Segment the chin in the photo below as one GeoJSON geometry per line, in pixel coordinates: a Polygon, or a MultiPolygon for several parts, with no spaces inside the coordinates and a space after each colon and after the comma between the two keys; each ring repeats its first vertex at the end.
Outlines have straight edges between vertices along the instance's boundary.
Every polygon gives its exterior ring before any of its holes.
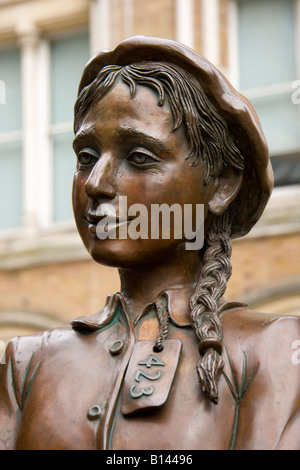
{"type": "Polygon", "coordinates": [[[103,240],[95,239],[84,245],[93,259],[98,263],[107,266],[119,268],[137,268],[142,266],[162,263],[164,259],[168,258],[173,254],[176,249],[172,243],[167,245],[159,243],[156,239],[153,244],[146,240],[103,240]]]}

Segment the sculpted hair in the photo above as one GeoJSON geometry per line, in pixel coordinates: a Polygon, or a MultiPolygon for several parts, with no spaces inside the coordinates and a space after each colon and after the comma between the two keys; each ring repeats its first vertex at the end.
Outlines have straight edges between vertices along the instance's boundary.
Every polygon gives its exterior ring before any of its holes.
{"type": "MultiPolygon", "coordinates": [[[[224,166],[231,166],[239,170],[244,169],[244,159],[229,133],[226,122],[216,111],[207,98],[199,82],[187,72],[178,66],[157,62],[141,62],[125,66],[110,65],[101,69],[95,80],[81,91],[75,104],[74,131],[77,132],[84,117],[90,108],[96,103],[120,80],[129,86],[131,99],[135,96],[138,85],[147,86],[155,90],[158,96],[158,106],[162,106],[167,98],[173,118],[173,132],[183,124],[190,150],[187,159],[192,166],[197,165],[202,158],[206,163],[205,184],[212,178],[218,176],[224,166]]],[[[218,388],[217,383],[224,366],[222,358],[222,326],[218,315],[219,309],[219,301],[226,289],[231,273],[231,216],[233,209],[231,204],[224,214],[215,217],[206,235],[203,258],[203,265],[195,291],[190,300],[191,316],[191,325],[199,341],[200,360],[197,366],[198,376],[202,389],[213,403],[218,403],[218,388]]],[[[160,334],[155,347],[159,351],[163,346],[163,340],[166,336],[166,321],[162,321],[160,334]]]]}

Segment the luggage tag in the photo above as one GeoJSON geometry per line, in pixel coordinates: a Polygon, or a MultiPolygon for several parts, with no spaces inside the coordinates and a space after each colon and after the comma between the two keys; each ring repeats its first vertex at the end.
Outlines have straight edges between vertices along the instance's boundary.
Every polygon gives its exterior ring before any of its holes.
{"type": "Polygon", "coordinates": [[[160,352],[153,352],[153,348],[155,341],[142,340],[137,342],[134,347],[125,376],[121,399],[121,410],[123,415],[127,416],[138,412],[142,410],[146,410],[162,406],[167,400],[177,368],[182,347],[182,342],[178,339],[163,340],[164,349],[160,352]]]}

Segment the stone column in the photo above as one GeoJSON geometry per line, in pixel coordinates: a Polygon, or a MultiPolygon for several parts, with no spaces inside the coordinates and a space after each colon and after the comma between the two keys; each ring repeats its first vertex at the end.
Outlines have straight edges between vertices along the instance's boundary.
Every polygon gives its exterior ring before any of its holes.
{"type": "Polygon", "coordinates": [[[110,10],[110,0],[90,0],[90,33],[91,55],[102,49],[107,49],[111,48],[111,33],[110,10]]]}
{"type": "Polygon", "coordinates": [[[37,223],[37,203],[36,184],[38,176],[36,172],[37,165],[36,144],[36,75],[37,71],[36,60],[36,50],[38,42],[38,32],[33,24],[20,24],[17,29],[17,33],[19,38],[19,43],[21,47],[21,64],[22,86],[22,107],[23,129],[23,226],[25,230],[30,232],[35,231],[37,223]]]}
{"type": "Polygon", "coordinates": [[[220,66],[220,30],[219,7],[219,0],[202,0],[203,34],[203,55],[217,67],[220,66]]]}
{"type": "Polygon", "coordinates": [[[194,11],[193,6],[194,0],[175,0],[175,22],[176,40],[192,48],[194,47],[194,11]]]}

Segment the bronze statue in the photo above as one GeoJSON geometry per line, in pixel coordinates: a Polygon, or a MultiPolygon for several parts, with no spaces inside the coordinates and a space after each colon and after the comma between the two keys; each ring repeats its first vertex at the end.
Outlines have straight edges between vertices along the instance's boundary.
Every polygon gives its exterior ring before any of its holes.
{"type": "Polygon", "coordinates": [[[74,145],[77,161],[73,189],[73,207],[78,230],[86,248],[96,262],[119,268],[121,291],[109,297],[103,309],[91,316],[76,318],[70,326],[12,340],[6,351],[6,364],[2,366],[0,392],[0,447],[7,449],[175,449],[300,449],[300,369],[293,359],[295,341],[300,339],[300,320],[296,317],[281,317],[249,311],[242,303],[226,301],[223,296],[231,273],[231,239],[245,235],[259,219],[271,193],[273,180],[267,147],[259,121],[251,104],[235,90],[215,67],[189,48],[170,40],[138,36],[124,41],[114,50],[101,52],[91,59],[84,69],[75,106],[74,145]],[[186,249],[187,237],[178,238],[171,229],[169,237],[123,237],[120,233],[134,221],[134,216],[121,214],[119,200],[125,196],[128,206],[141,205],[149,211],[154,205],[203,206],[204,244],[200,249],[186,249]],[[100,238],[97,227],[105,220],[115,236],[100,238]]]}

